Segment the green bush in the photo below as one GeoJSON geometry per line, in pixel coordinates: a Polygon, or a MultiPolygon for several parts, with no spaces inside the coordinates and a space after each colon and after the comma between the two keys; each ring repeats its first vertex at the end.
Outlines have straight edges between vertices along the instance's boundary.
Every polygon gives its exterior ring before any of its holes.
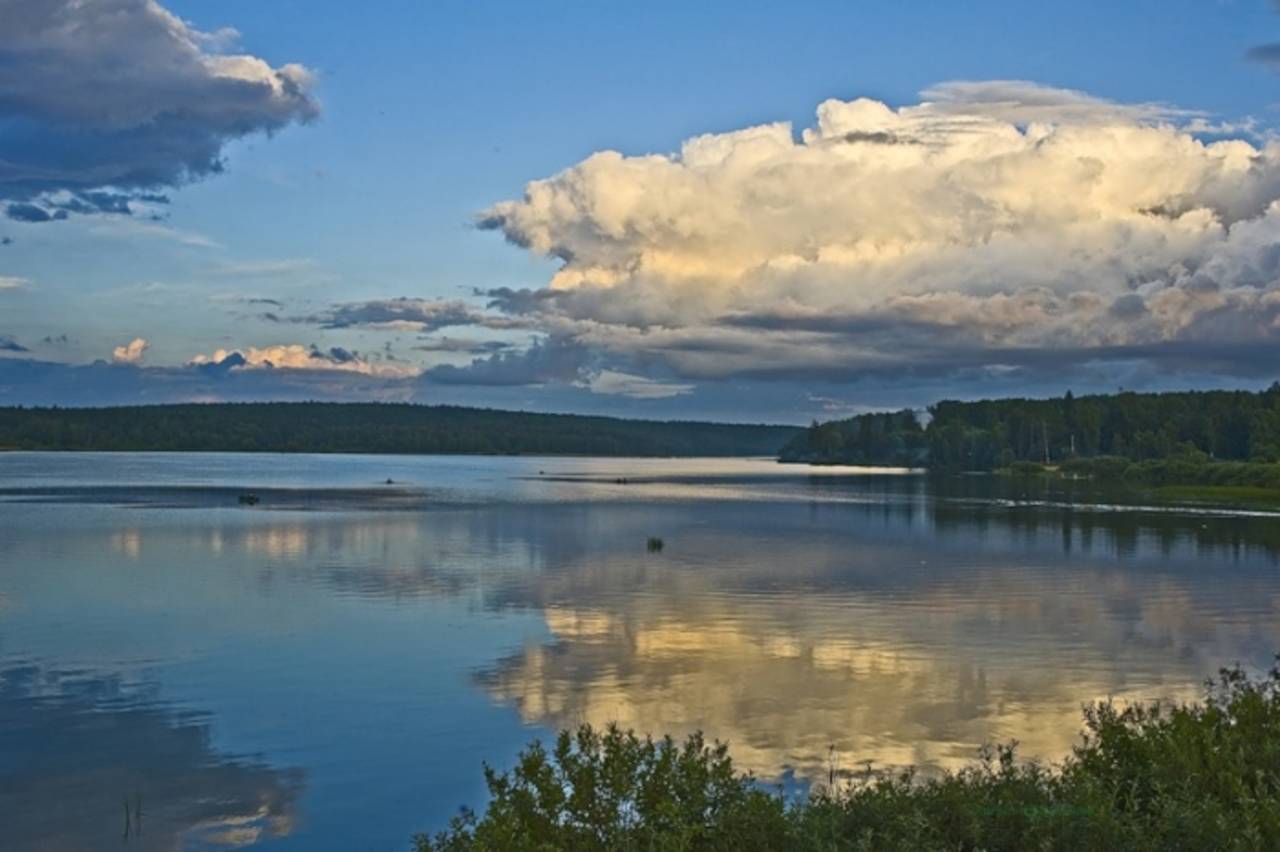
{"type": "Polygon", "coordinates": [[[416,838],[417,850],[976,850],[1259,850],[1280,848],[1280,670],[1253,681],[1237,668],[1222,671],[1199,704],[1094,705],[1085,710],[1083,742],[1059,765],[1018,761],[1014,745],[985,747],[972,767],[924,780],[910,770],[864,777],[843,787],[822,790],[791,806],[747,776],[735,772],[725,745],[707,745],[699,734],[680,745],[669,739],[641,738],[612,726],[600,733],[587,726],[561,734],[550,753],[535,741],[508,774],[484,769],[492,802],[483,816],[464,811],[444,833],[416,838]]]}
{"type": "Polygon", "coordinates": [[[757,786],[750,777],[735,772],[724,744],[708,745],[698,733],[681,745],[668,737],[658,740],[642,738],[611,725],[601,733],[586,725],[574,732],[562,731],[550,753],[537,741],[522,752],[513,771],[500,774],[485,766],[485,776],[492,802],[482,819],[467,811],[455,818],[449,829],[433,838],[416,837],[417,850],[609,850],[688,849],[723,850],[784,848],[775,841],[786,836],[787,816],[782,800],[757,786]]]}

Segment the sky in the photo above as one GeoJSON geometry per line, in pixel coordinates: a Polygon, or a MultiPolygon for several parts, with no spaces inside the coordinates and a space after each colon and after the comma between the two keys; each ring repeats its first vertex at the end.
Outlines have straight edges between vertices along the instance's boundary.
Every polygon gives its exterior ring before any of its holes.
{"type": "Polygon", "coordinates": [[[671,418],[797,423],[956,398],[1269,385],[1280,372],[1280,9],[1263,0],[1101,3],[456,3],[221,0],[0,0],[0,404],[91,405],[265,399],[389,400],[671,418]]]}

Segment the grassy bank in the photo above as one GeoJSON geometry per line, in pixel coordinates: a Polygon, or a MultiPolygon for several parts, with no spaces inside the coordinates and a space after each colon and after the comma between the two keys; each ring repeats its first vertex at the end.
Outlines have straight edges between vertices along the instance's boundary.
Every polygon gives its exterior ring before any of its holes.
{"type": "Polygon", "coordinates": [[[644,738],[613,728],[562,733],[551,749],[534,742],[508,774],[485,769],[491,800],[484,815],[464,813],[439,835],[416,837],[417,850],[992,850],[1255,850],[1280,848],[1280,671],[1255,680],[1236,669],[1223,671],[1198,704],[1117,706],[1103,703],[1085,709],[1082,743],[1059,765],[1019,761],[1013,745],[985,749],[969,769],[925,780],[908,771],[822,787],[805,801],[790,804],[735,769],[727,748],[695,736],[682,743],[644,738]]]}
{"type": "Polygon", "coordinates": [[[1160,501],[1183,503],[1200,503],[1246,507],[1274,508],[1280,504],[1280,488],[1272,488],[1242,485],[1166,485],[1152,489],[1152,494],[1160,501]]]}
{"type": "Polygon", "coordinates": [[[1065,475],[1083,476],[1101,480],[1118,480],[1159,487],[1170,486],[1193,486],[1246,488],[1280,491],[1280,463],[1241,461],[1214,461],[1201,455],[1188,454],[1174,458],[1137,461],[1114,457],[1081,458],[1064,461],[1058,468],[1065,475]]]}
{"type": "Polygon", "coordinates": [[[1017,462],[997,470],[999,474],[1016,478],[1067,477],[1128,486],[1146,492],[1156,499],[1220,503],[1273,505],[1280,502],[1280,464],[1267,462],[1214,461],[1200,455],[1190,454],[1174,458],[1137,461],[1111,456],[1070,459],[1058,465],[1047,466],[1032,462],[1017,462]]]}

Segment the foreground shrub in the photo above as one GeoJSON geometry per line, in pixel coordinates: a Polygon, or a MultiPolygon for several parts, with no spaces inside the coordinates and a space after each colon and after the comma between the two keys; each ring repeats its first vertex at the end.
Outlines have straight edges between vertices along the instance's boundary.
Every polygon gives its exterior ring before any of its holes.
{"type": "Polygon", "coordinates": [[[482,819],[467,811],[455,819],[449,830],[434,838],[420,837],[416,840],[418,850],[565,850],[692,849],[722,850],[784,848],[767,841],[785,837],[786,815],[782,801],[733,769],[725,744],[709,745],[696,733],[680,746],[669,737],[656,741],[610,726],[601,733],[585,725],[573,733],[562,731],[550,753],[537,741],[522,752],[512,772],[500,774],[485,766],[485,776],[492,802],[482,819]]]}
{"type": "Polygon", "coordinates": [[[551,753],[536,742],[524,751],[510,774],[484,769],[492,802],[483,817],[465,811],[444,833],[416,838],[418,850],[718,850],[741,849],[854,850],[1247,850],[1280,849],[1280,670],[1253,681],[1237,668],[1221,672],[1200,703],[1117,706],[1105,702],[1085,709],[1083,742],[1058,766],[1017,760],[1014,745],[984,748],[972,767],[924,780],[911,771],[867,776],[843,788],[823,790],[791,806],[747,776],[735,772],[724,744],[709,745],[697,734],[680,746],[669,738],[656,741],[611,727],[600,733],[587,726],[560,735],[551,753]]]}

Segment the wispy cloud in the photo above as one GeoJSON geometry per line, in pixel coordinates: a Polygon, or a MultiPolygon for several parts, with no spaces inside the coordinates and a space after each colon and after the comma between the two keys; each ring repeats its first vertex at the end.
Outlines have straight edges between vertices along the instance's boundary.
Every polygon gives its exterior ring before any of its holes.
{"type": "Polygon", "coordinates": [[[94,235],[123,240],[164,240],[192,247],[212,249],[222,249],[223,245],[207,235],[192,231],[175,228],[156,222],[117,216],[99,218],[88,230],[94,235]]]}
{"type": "Polygon", "coordinates": [[[315,272],[318,268],[317,260],[310,258],[284,258],[275,259],[224,261],[213,266],[211,271],[220,276],[252,278],[268,278],[289,277],[304,273],[315,272]]]}

